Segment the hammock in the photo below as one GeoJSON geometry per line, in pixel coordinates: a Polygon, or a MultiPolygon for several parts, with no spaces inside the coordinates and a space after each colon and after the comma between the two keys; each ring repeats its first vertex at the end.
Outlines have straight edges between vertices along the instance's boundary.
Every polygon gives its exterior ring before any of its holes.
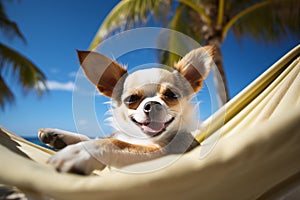
{"type": "MultiPolygon", "coordinates": [[[[201,132],[196,132],[196,138],[203,144],[185,155],[169,166],[151,173],[135,174],[122,173],[115,170],[102,172],[97,176],[82,176],[57,172],[44,163],[54,152],[31,143],[0,127],[0,183],[4,185],[0,188],[7,188],[37,199],[110,199],[197,199],[273,199],[285,197],[289,199],[295,199],[300,194],[300,74],[300,44],[277,62],[245,89],[217,112],[204,122],[205,130],[201,132]],[[201,151],[210,144],[208,141],[216,135],[222,136],[211,151],[200,159],[201,151]]],[[[172,155],[145,163],[150,164],[172,158],[172,155]]]]}

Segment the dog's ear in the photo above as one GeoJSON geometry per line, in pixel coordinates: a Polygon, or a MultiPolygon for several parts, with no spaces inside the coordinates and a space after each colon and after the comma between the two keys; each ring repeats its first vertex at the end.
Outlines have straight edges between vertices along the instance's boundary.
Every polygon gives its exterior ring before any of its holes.
{"type": "Polygon", "coordinates": [[[111,98],[113,93],[113,91],[116,85],[123,75],[127,73],[127,70],[119,64],[118,63],[103,55],[95,52],[89,51],[79,51],[77,50],[78,55],[81,67],[82,67],[84,72],[87,77],[98,89],[102,94],[106,96],[111,98]]]}
{"type": "Polygon", "coordinates": [[[211,67],[213,63],[213,59],[215,51],[215,47],[213,46],[205,46],[193,50],[191,51],[182,58],[179,62],[174,65],[175,69],[181,73],[190,84],[194,91],[194,92],[198,92],[201,89],[203,81],[206,79],[210,71],[211,67]]]}

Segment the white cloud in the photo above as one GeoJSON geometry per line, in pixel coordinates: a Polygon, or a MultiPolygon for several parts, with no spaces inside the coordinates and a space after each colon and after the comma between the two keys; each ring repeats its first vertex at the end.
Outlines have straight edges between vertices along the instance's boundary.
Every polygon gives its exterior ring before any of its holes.
{"type": "Polygon", "coordinates": [[[74,87],[75,89],[75,84],[71,81],[65,82],[61,82],[50,80],[49,79],[46,83],[47,86],[49,90],[56,90],[69,91],[73,91],[74,87]]]}

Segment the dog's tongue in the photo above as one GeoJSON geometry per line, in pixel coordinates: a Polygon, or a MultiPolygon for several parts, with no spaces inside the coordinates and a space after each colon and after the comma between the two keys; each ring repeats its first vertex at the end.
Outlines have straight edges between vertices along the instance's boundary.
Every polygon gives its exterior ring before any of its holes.
{"type": "Polygon", "coordinates": [[[152,133],[156,133],[161,132],[164,128],[164,123],[162,122],[151,122],[148,124],[143,124],[142,127],[145,132],[152,133]]]}

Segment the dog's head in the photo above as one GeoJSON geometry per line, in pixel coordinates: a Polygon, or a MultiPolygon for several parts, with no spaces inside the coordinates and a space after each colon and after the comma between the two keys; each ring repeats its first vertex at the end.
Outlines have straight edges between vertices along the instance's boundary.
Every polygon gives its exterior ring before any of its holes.
{"type": "Polygon", "coordinates": [[[206,46],[191,51],[170,69],[154,68],[139,70],[129,74],[125,68],[104,55],[95,52],[83,51],[78,51],[79,60],[84,71],[89,80],[97,87],[100,93],[112,99],[114,103],[113,116],[114,127],[122,132],[132,136],[139,137],[144,136],[148,138],[156,139],[162,137],[168,133],[172,133],[180,130],[191,131],[196,128],[194,123],[195,121],[194,108],[190,101],[194,93],[196,93],[201,89],[203,81],[207,77],[213,61],[214,47],[210,46],[206,46]]]}

